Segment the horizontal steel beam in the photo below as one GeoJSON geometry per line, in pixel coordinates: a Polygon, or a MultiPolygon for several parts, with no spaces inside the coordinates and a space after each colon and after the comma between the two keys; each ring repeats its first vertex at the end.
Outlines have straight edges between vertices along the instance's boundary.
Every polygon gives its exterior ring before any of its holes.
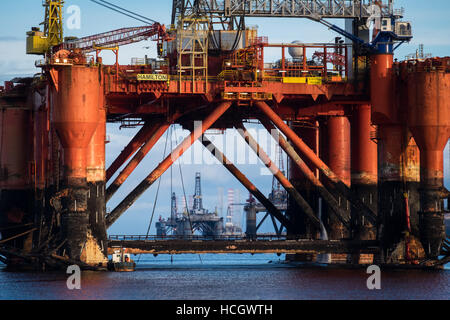
{"type": "Polygon", "coordinates": [[[197,253],[362,253],[373,254],[379,252],[379,246],[378,241],[370,240],[309,240],[282,240],[262,241],[240,240],[231,241],[193,240],[123,240],[110,240],[108,245],[109,249],[108,252],[113,253],[115,248],[126,248],[128,253],[137,254],[174,254],[197,253]]]}
{"type": "MultiPolygon", "coordinates": [[[[239,17],[243,16],[250,17],[286,17],[309,18],[319,16],[326,18],[367,18],[371,16],[371,7],[376,2],[372,0],[271,0],[198,0],[198,11],[202,14],[208,15],[212,14],[227,17],[239,17]]],[[[195,10],[191,0],[179,0],[174,2],[174,10],[177,10],[176,15],[179,16],[184,3],[185,15],[189,15],[195,10]]],[[[385,16],[393,13],[393,8],[384,5],[381,9],[381,14],[385,16]]]]}

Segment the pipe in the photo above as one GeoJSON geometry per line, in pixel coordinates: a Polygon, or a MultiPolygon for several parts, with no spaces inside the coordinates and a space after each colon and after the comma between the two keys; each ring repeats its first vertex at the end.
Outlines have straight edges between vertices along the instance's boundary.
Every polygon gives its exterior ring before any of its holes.
{"type": "Polygon", "coordinates": [[[291,183],[271,160],[269,157],[245,128],[242,123],[236,123],[235,127],[237,128],[239,133],[253,150],[265,165],[272,173],[275,177],[285,189],[294,199],[301,209],[310,219],[316,228],[320,229],[320,222],[318,218],[317,218],[309,204],[306,201],[298,192],[291,183]]]}
{"type": "Polygon", "coordinates": [[[350,201],[355,208],[361,212],[371,223],[375,224],[377,220],[375,213],[358,199],[338,176],[334,173],[331,170],[295,133],[265,102],[257,102],[255,103],[285,136],[313,163],[334,185],[334,187],[350,201]]]}
{"type": "Polygon", "coordinates": [[[106,182],[108,182],[118,169],[136,152],[151,135],[153,135],[157,128],[157,127],[152,124],[146,123],[138,132],[121,152],[119,155],[108,168],[106,172],[106,182]]]}
{"type": "Polygon", "coordinates": [[[231,107],[232,102],[222,102],[205,120],[202,124],[201,128],[195,128],[188,137],[185,138],[181,144],[176,147],[169,156],[167,156],[134,190],[106,217],[107,227],[110,227],[133,203],[157,180],[189,147],[209,128],[231,107]]]}
{"type": "Polygon", "coordinates": [[[278,140],[279,145],[286,153],[290,157],[292,161],[298,168],[301,172],[314,186],[319,193],[330,207],[332,211],[341,222],[349,229],[349,221],[346,219],[348,216],[345,211],[340,208],[338,203],[332,195],[316,177],[311,170],[301,158],[291,145],[268,120],[260,118],[260,120],[263,125],[271,134],[274,139],[278,140]]]}
{"type": "Polygon", "coordinates": [[[153,147],[157,142],[160,139],[170,126],[170,122],[166,122],[164,123],[155,125],[154,130],[151,130],[152,134],[148,137],[144,144],[140,149],[134,156],[126,166],[106,190],[106,202],[108,202],[115,193],[121,186],[153,147]]]}
{"type": "Polygon", "coordinates": [[[235,166],[226,157],[207,137],[203,135],[202,141],[201,141],[208,151],[210,151],[239,182],[266,208],[271,215],[272,215],[290,231],[294,228],[291,222],[274,206],[272,202],[268,200],[258,188],[235,166]]]}

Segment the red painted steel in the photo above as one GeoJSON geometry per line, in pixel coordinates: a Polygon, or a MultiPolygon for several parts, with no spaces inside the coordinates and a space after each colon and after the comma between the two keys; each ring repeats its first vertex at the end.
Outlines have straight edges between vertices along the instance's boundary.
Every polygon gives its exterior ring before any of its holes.
{"type": "Polygon", "coordinates": [[[375,138],[376,129],[371,124],[371,106],[366,104],[354,107],[351,124],[351,172],[352,170],[351,176],[352,184],[376,185],[378,173],[377,172],[378,165],[377,152],[377,145],[373,138],[375,138]]]}
{"type": "Polygon", "coordinates": [[[331,194],[308,166],[301,158],[291,145],[278,131],[268,120],[262,119],[261,122],[266,129],[270,132],[273,137],[278,139],[278,142],[280,146],[286,153],[291,161],[293,167],[297,168],[301,173],[315,187],[314,189],[323,197],[325,201],[331,208],[344,225],[348,226],[348,221],[345,220],[346,214],[340,209],[338,204],[334,197],[331,194]]]}
{"type": "Polygon", "coordinates": [[[34,189],[44,190],[47,184],[47,179],[50,175],[48,169],[49,161],[48,163],[49,155],[49,135],[48,112],[47,105],[41,106],[41,96],[36,94],[33,103],[35,107],[34,116],[34,144],[35,148],[34,155],[34,189]]]}
{"type": "Polygon", "coordinates": [[[203,143],[207,150],[211,152],[213,156],[215,156],[234,177],[253,195],[257,199],[263,204],[266,209],[284,225],[289,232],[293,231],[294,227],[290,221],[279,211],[249,179],[235,166],[232,163],[220,150],[218,150],[206,136],[202,136],[201,141],[203,143]]]}
{"type": "Polygon", "coordinates": [[[351,169],[350,146],[350,123],[348,117],[330,117],[327,122],[328,144],[328,165],[333,172],[349,187],[351,184],[351,169]]]}
{"type": "Polygon", "coordinates": [[[124,163],[134,154],[151,135],[153,135],[157,128],[158,127],[151,124],[149,125],[144,125],[121,152],[119,155],[108,168],[106,172],[106,181],[109,181],[111,178],[124,163]]]}
{"type": "Polygon", "coordinates": [[[106,130],[106,111],[103,100],[103,95],[101,95],[98,107],[99,113],[98,120],[98,124],[90,142],[87,148],[86,162],[87,168],[87,182],[101,182],[105,181],[105,152],[106,130]]]}
{"type": "Polygon", "coordinates": [[[371,78],[370,87],[371,97],[370,101],[372,105],[372,122],[375,124],[389,124],[397,121],[397,114],[393,107],[394,88],[393,65],[393,54],[379,54],[377,55],[372,55],[370,60],[371,64],[370,78],[371,78]]]}
{"type": "Polygon", "coordinates": [[[53,114],[52,121],[62,145],[64,149],[64,161],[65,177],[69,183],[73,183],[77,184],[86,179],[87,153],[87,148],[98,125],[99,110],[99,106],[102,102],[103,88],[99,79],[99,69],[95,67],[72,66],[58,68],[58,89],[56,97],[56,104],[52,110],[53,114]]]}
{"type": "Polygon", "coordinates": [[[295,133],[265,102],[256,102],[255,105],[259,107],[266,115],[286,136],[314,165],[317,168],[323,173],[332,181],[336,183],[341,182],[343,183],[339,177],[316,155],[314,151],[309,148],[302,139],[298,137],[295,133]]]}
{"type": "Polygon", "coordinates": [[[0,160],[0,167],[1,173],[0,186],[2,190],[22,190],[30,188],[33,156],[32,127],[31,111],[24,108],[16,107],[18,108],[6,108],[1,110],[1,134],[0,141],[1,145],[0,160]]]}
{"type": "Polygon", "coordinates": [[[158,141],[160,139],[170,126],[171,122],[164,122],[166,123],[157,124],[149,131],[153,132],[147,139],[143,145],[135,155],[108,188],[106,192],[106,201],[109,201],[114,194],[126,180],[134,170],[158,141]]]}
{"type": "Polygon", "coordinates": [[[168,156],[126,197],[108,216],[106,221],[107,227],[111,226],[146,190],[180,157],[181,157],[186,150],[209,128],[231,107],[232,103],[230,102],[221,102],[210,115],[206,117],[202,123],[201,127],[194,129],[189,136],[184,139],[181,144],[176,147],[169,156],[168,156]]]}
{"type": "Polygon", "coordinates": [[[407,78],[409,106],[410,109],[408,121],[409,126],[420,149],[421,169],[421,182],[422,186],[442,186],[443,182],[443,150],[449,138],[450,120],[450,76],[442,70],[432,71],[423,70],[424,66],[419,65],[414,68],[407,78]]]}
{"type": "Polygon", "coordinates": [[[380,181],[395,181],[399,182],[402,181],[401,175],[402,153],[403,155],[405,136],[405,129],[403,126],[395,125],[380,125],[378,136],[380,148],[379,155],[380,162],[379,177],[380,181]]]}
{"type": "Polygon", "coordinates": [[[280,183],[283,187],[293,198],[304,212],[309,218],[316,228],[320,229],[320,222],[313,210],[303,197],[301,196],[292,184],[273,162],[265,152],[259,145],[256,140],[255,140],[241,123],[236,124],[236,128],[240,134],[265,165],[271,172],[280,183]]]}

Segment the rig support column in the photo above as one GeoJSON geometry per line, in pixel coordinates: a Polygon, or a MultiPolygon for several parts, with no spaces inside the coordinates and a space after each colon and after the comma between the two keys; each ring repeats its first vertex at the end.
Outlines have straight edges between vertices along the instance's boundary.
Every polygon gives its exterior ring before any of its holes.
{"type": "MultiPolygon", "coordinates": [[[[388,53],[373,55],[371,59],[371,86],[372,122],[378,126],[378,207],[380,226],[378,230],[382,243],[385,262],[404,262],[406,257],[405,250],[401,248],[411,241],[408,235],[407,212],[413,213],[413,206],[409,206],[409,202],[414,203],[414,199],[417,195],[416,179],[414,175],[414,164],[418,154],[413,152],[414,146],[410,141],[411,136],[405,123],[405,114],[409,111],[405,106],[405,100],[401,93],[404,88],[394,81],[393,60],[393,55],[388,53]],[[396,94],[400,95],[401,99],[396,99],[396,94]],[[412,201],[407,201],[410,196],[412,201]]],[[[414,250],[418,255],[422,247],[415,241],[414,250]]]]}
{"type": "MultiPolygon", "coordinates": [[[[327,121],[327,143],[325,149],[327,150],[328,166],[349,188],[351,183],[350,158],[350,123],[348,118],[344,116],[332,117],[327,121]]],[[[335,217],[327,213],[329,229],[327,227],[329,239],[341,239],[346,237],[345,230],[343,226],[335,217]]],[[[346,199],[338,196],[338,202],[340,203],[340,207],[350,215],[350,205],[346,199]]]]}
{"type": "MultiPolygon", "coordinates": [[[[66,243],[61,249],[71,259],[81,261],[82,255],[86,260],[92,262],[87,252],[86,243],[88,238],[89,226],[88,195],[89,191],[87,181],[87,156],[89,144],[99,124],[99,108],[103,103],[103,87],[101,83],[102,76],[100,70],[96,67],[74,66],[63,66],[57,69],[58,83],[55,88],[56,96],[56,104],[53,108],[52,123],[56,130],[64,152],[64,172],[63,187],[66,191],[66,195],[61,200],[61,220],[62,236],[66,243]]],[[[99,253],[102,258],[98,263],[103,263],[106,257],[99,253]]]]}
{"type": "Polygon", "coordinates": [[[99,106],[99,118],[98,125],[87,149],[87,181],[89,190],[87,207],[89,215],[90,230],[88,232],[88,238],[86,244],[86,256],[81,259],[87,263],[97,263],[107,256],[107,237],[105,221],[106,209],[105,188],[106,182],[105,159],[106,122],[106,110],[103,99],[103,95],[100,95],[101,103],[99,106]],[[102,252],[104,256],[97,256],[102,252]]]}
{"type": "MultiPolygon", "coordinates": [[[[449,74],[445,72],[446,65],[439,61],[430,60],[425,63],[418,63],[410,69],[403,70],[407,80],[409,109],[408,118],[408,124],[420,150],[420,220],[419,224],[420,232],[420,238],[426,254],[430,258],[436,258],[439,254],[441,245],[445,235],[443,208],[443,199],[446,195],[443,191],[443,151],[450,135],[450,79],[449,74]]],[[[443,60],[448,63],[448,59],[443,60]]]]}
{"type": "MultiPolygon", "coordinates": [[[[0,228],[3,240],[7,239],[31,229],[28,224],[32,223],[34,219],[32,215],[33,203],[33,191],[31,185],[31,165],[33,160],[32,123],[31,109],[26,106],[25,101],[15,101],[13,106],[5,108],[0,110],[0,144],[1,149],[0,166],[1,177],[0,182],[1,193],[0,198],[0,228]]],[[[32,249],[32,242],[33,232],[5,243],[9,246],[13,247],[26,253],[32,249]]],[[[13,261],[9,258],[8,265],[20,265],[20,261],[13,261]]]]}
{"type": "MultiPolygon", "coordinates": [[[[371,105],[359,105],[354,107],[351,120],[351,188],[360,199],[376,213],[378,209],[377,174],[378,165],[377,154],[377,145],[373,138],[375,138],[376,130],[371,124],[371,105]]],[[[351,213],[352,215],[352,238],[363,240],[375,240],[377,234],[376,229],[376,225],[370,223],[360,215],[358,211],[353,209],[351,213]]],[[[353,262],[358,263],[363,262],[361,255],[355,255],[353,262]]]]}
{"type": "MultiPolygon", "coordinates": [[[[350,164],[351,160],[350,155],[350,123],[348,118],[343,116],[329,118],[326,125],[326,141],[323,150],[328,161],[329,168],[350,188],[351,178],[350,164]]],[[[331,208],[324,204],[325,209],[323,214],[325,227],[328,232],[328,239],[335,240],[347,238],[349,235],[343,224],[335,216],[331,214],[331,208]]],[[[340,195],[336,195],[340,207],[346,214],[346,216],[350,216],[350,203],[340,195]]],[[[331,262],[343,263],[347,262],[347,254],[331,254],[331,262]]]]}
{"type": "MultiPolygon", "coordinates": [[[[316,213],[318,209],[318,196],[315,186],[308,180],[295,163],[293,159],[289,158],[289,175],[291,183],[306,200],[316,213]]],[[[288,213],[294,224],[298,226],[301,236],[305,238],[315,238],[316,236],[315,230],[307,216],[301,211],[296,202],[292,197],[289,197],[288,213]]],[[[291,125],[292,130],[300,137],[301,137],[306,145],[318,156],[319,141],[318,137],[319,129],[318,121],[311,121],[309,126],[297,126],[291,125]]],[[[316,168],[305,158],[305,163],[312,172],[317,179],[318,177],[318,173],[316,168]]]]}

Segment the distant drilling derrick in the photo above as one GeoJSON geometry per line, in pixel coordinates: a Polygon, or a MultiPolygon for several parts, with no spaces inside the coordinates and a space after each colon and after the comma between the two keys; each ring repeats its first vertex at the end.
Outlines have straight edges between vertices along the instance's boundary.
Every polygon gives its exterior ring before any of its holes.
{"type": "Polygon", "coordinates": [[[193,197],[193,206],[186,211],[179,213],[176,206],[176,197],[175,193],[172,193],[171,202],[171,214],[170,218],[166,220],[161,218],[155,224],[158,236],[164,236],[170,234],[180,236],[180,238],[188,238],[198,231],[204,236],[219,237],[223,232],[223,218],[218,216],[217,212],[211,213],[207,210],[203,208],[201,186],[201,173],[196,171],[195,178],[195,191],[193,197]]]}
{"type": "MultiPolygon", "coordinates": [[[[403,20],[404,10],[394,9],[394,1],[262,0],[174,0],[170,27],[129,10],[95,1],[99,5],[139,20],[144,26],[122,28],[80,38],[62,37],[63,1],[44,1],[45,12],[44,31],[34,28],[27,33],[27,53],[43,56],[35,64],[43,71],[32,78],[13,79],[0,88],[0,233],[0,259],[13,268],[60,269],[75,263],[86,269],[104,269],[113,246],[122,246],[125,242],[109,240],[107,231],[198,140],[249,193],[248,201],[239,203],[230,192],[225,218],[204,208],[200,173],[196,173],[194,194],[183,196],[177,206],[176,193],[170,194],[171,208],[156,224],[159,245],[175,251],[167,237],[172,235],[183,243],[182,252],[206,252],[216,245],[228,252],[233,248],[252,253],[262,245],[265,249],[257,252],[292,253],[288,258],[299,261],[316,261],[317,254],[331,253],[330,263],[361,264],[377,263],[398,266],[439,268],[450,261],[444,225],[444,201],[450,194],[444,185],[443,150],[450,137],[450,58],[431,58],[421,49],[404,61],[393,60],[395,49],[413,38],[411,23],[403,20]],[[212,130],[223,132],[228,129],[236,131],[273,176],[271,193],[266,196],[220,149],[206,134],[212,130]],[[329,43],[306,43],[293,39],[272,43],[256,29],[246,25],[247,17],[307,19],[317,22],[317,27],[332,31],[335,40],[329,43]],[[179,125],[190,133],[144,176],[134,188],[113,208],[107,210],[107,204],[114,202],[134,171],[150,153],[172,125],[179,125]],[[138,131],[107,169],[105,163],[106,123],[118,123],[122,128],[139,127],[138,131]],[[119,47],[142,41],[155,41],[156,57],[134,58],[129,66],[119,64],[119,47]],[[277,155],[273,160],[247,126],[256,121],[271,134],[278,145],[277,155]],[[279,244],[263,240],[260,229],[268,217],[271,221],[279,244]],[[233,222],[234,206],[243,206],[247,222],[245,234],[233,222]],[[117,59],[113,65],[104,65],[101,54],[105,50],[111,50],[117,59]],[[226,235],[242,237],[237,243],[220,242],[218,238],[226,235]],[[345,19],[345,29],[330,23],[331,19],[345,19]],[[219,241],[194,242],[193,235],[219,241]],[[268,51],[277,57],[269,62],[268,51]],[[281,156],[287,157],[286,168],[281,156]]],[[[126,243],[134,250],[145,245],[149,252],[155,252],[156,244],[147,237],[126,243]]]]}
{"type": "Polygon", "coordinates": [[[201,182],[201,173],[199,172],[197,172],[195,178],[195,194],[193,195],[194,201],[193,208],[192,210],[196,213],[203,213],[204,211],[202,201],[201,182]]]}

